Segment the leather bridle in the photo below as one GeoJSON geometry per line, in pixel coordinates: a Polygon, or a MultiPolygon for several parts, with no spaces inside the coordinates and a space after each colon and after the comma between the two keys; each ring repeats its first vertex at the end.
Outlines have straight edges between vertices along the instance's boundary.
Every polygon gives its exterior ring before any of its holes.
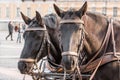
{"type": "MultiPolygon", "coordinates": [[[[44,47],[47,46],[47,48],[48,54],[50,53],[50,45],[51,45],[53,49],[53,45],[50,40],[49,35],[47,30],[46,25],[43,25],[43,28],[28,28],[24,31],[26,32],[35,31],[44,31],[43,39],[41,44],[39,45],[41,45],[39,49],[38,53],[35,59],[31,59],[27,58],[29,59],[24,58],[20,58],[19,62],[20,61],[23,61],[33,63],[33,64],[30,69],[27,73],[28,74],[32,76],[33,80],[37,80],[35,79],[36,77],[34,74],[34,70],[38,70],[38,73],[41,74],[40,68],[38,67],[37,63],[39,59],[39,57],[40,57],[44,47]],[[46,44],[47,44],[47,45],[46,46],[46,44]]],[[[47,60],[51,62],[49,58],[49,56],[51,56],[51,54],[49,55],[48,55],[47,59],[47,60]]],[[[57,63],[52,62],[52,64],[56,65],[60,67],[62,67],[56,64],[57,63]]]]}
{"type": "MultiPolygon", "coordinates": [[[[80,80],[82,80],[82,77],[81,72],[79,68],[78,61],[80,60],[78,60],[81,55],[80,52],[82,50],[80,50],[82,46],[85,35],[86,32],[83,25],[84,25],[84,23],[80,18],[79,20],[77,19],[73,20],[70,19],[66,20],[62,20],[61,19],[60,24],[69,24],[67,23],[71,24],[75,23],[73,24],[78,24],[82,25],[78,27],[81,28],[82,31],[80,33],[81,36],[80,41],[79,43],[77,52],[70,52],[72,51],[62,52],[62,54],[60,55],[65,56],[73,56],[77,57],[77,61],[75,65],[76,65],[75,68],[76,68],[75,72],[75,74],[77,70],[78,75],[80,80]]],[[[67,69],[63,69],[65,70],[67,69]]],[[[67,65],[67,64],[66,63],[66,65],[67,65]]],[[[67,71],[65,71],[65,72],[66,72],[67,71]]]]}
{"type": "MultiPolygon", "coordinates": [[[[78,48],[77,53],[75,52],[71,52],[67,51],[68,52],[62,52],[62,56],[67,56],[67,55],[79,57],[79,54],[78,53],[80,53],[80,49],[82,45],[83,41],[85,34],[84,36],[85,31],[83,26],[80,26],[80,27],[82,31],[80,34],[82,35],[81,38],[78,48]]],[[[68,23],[72,24],[73,23],[80,24],[84,25],[84,22],[80,19],[71,20],[73,19],[67,19],[69,20],[62,20],[61,19],[60,24],[67,24],[65,23],[69,24],[68,23]]]]}
{"type": "Polygon", "coordinates": [[[46,42],[47,40],[48,44],[50,42],[48,38],[48,35],[47,30],[45,24],[43,28],[28,28],[24,31],[26,32],[33,31],[44,31],[44,36],[43,41],[40,47],[41,47],[39,50],[37,55],[35,59],[31,59],[27,58],[29,59],[21,58],[20,57],[20,61],[31,62],[35,62],[35,64],[38,60],[40,55],[41,55],[44,45],[46,42]]]}

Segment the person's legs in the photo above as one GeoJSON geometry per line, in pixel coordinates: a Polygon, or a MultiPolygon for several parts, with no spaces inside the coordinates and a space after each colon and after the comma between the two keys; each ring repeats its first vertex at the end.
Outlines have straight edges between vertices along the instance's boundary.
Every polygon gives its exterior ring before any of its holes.
{"type": "Polygon", "coordinates": [[[19,43],[21,43],[21,33],[20,35],[20,39],[19,43]]]}
{"type": "Polygon", "coordinates": [[[10,36],[11,34],[11,41],[13,41],[13,36],[12,38],[13,34],[11,32],[10,36]]]}
{"type": "Polygon", "coordinates": [[[21,34],[19,32],[19,43],[21,43],[21,34]]]}
{"type": "Polygon", "coordinates": [[[17,42],[21,43],[21,35],[22,34],[18,33],[17,42]]]}
{"type": "Polygon", "coordinates": [[[6,41],[7,39],[10,35],[10,32],[6,38],[6,41]]]}
{"type": "Polygon", "coordinates": [[[19,32],[17,38],[17,44],[19,40],[19,32]]]}

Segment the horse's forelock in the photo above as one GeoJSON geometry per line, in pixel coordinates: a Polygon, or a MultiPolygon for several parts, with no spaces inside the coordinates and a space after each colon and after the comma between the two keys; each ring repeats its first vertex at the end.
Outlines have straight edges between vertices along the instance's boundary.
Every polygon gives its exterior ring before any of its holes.
{"type": "Polygon", "coordinates": [[[67,11],[66,11],[64,15],[63,19],[76,19],[77,16],[76,11],[75,9],[71,9],[67,11]]]}
{"type": "Polygon", "coordinates": [[[52,29],[56,29],[58,26],[58,20],[59,22],[57,15],[55,14],[48,14],[47,16],[46,14],[44,18],[43,18],[46,26],[52,29]]]}

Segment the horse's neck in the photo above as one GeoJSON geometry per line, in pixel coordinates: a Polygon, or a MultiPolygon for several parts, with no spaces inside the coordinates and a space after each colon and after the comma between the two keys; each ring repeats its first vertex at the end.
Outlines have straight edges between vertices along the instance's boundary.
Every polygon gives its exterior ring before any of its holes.
{"type": "Polygon", "coordinates": [[[85,29],[87,33],[85,36],[84,45],[85,45],[85,49],[87,53],[89,58],[93,57],[97,52],[100,48],[104,39],[107,29],[107,24],[108,26],[107,19],[105,18],[103,18],[92,13],[87,13],[89,14],[86,14],[83,20],[84,20],[85,24],[85,29]]]}
{"type": "Polygon", "coordinates": [[[52,30],[52,33],[50,30],[49,32],[51,44],[50,47],[51,47],[51,51],[50,49],[52,57],[55,59],[55,63],[59,64],[61,61],[61,50],[59,45],[59,41],[57,37],[56,32],[52,30]]]}

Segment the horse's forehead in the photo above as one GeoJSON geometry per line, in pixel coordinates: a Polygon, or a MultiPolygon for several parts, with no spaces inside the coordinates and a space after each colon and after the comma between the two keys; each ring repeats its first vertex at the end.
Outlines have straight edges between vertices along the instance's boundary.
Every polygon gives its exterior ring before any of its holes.
{"type": "Polygon", "coordinates": [[[67,13],[70,14],[74,14],[76,11],[76,9],[72,8],[71,7],[68,11],[67,9],[67,13]]]}
{"type": "Polygon", "coordinates": [[[77,17],[76,12],[76,10],[72,9],[74,10],[70,10],[66,11],[66,12],[63,18],[66,19],[76,18],[77,17]]]}
{"type": "Polygon", "coordinates": [[[30,23],[29,26],[34,24],[32,23],[36,21],[36,18],[33,18],[30,23]]]}
{"type": "Polygon", "coordinates": [[[71,11],[67,11],[66,13],[67,15],[71,15],[75,14],[75,11],[69,10],[71,11]]]}

